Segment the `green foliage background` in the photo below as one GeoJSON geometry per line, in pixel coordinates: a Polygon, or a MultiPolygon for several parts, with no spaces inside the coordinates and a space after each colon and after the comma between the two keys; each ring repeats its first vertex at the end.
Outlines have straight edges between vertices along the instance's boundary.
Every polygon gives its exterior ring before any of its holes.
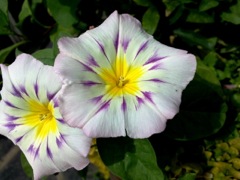
{"type": "MultiPolygon", "coordinates": [[[[57,41],[61,36],[78,36],[92,26],[99,26],[115,9],[120,13],[129,13],[141,21],[144,29],[156,39],[167,45],[186,50],[196,55],[198,62],[197,72],[194,79],[183,92],[182,102],[179,113],[173,119],[168,121],[166,130],[162,133],[143,140],[124,138],[98,139],[97,144],[101,158],[112,174],[124,179],[150,179],[154,180],[171,179],[189,180],[196,179],[220,179],[231,178],[240,179],[240,136],[239,132],[240,122],[239,112],[240,108],[240,9],[240,0],[67,0],[0,0],[0,63],[11,64],[17,55],[23,52],[31,54],[45,64],[52,65],[58,52],[57,41]]],[[[33,176],[25,159],[22,156],[23,167],[29,176],[33,176]]]]}

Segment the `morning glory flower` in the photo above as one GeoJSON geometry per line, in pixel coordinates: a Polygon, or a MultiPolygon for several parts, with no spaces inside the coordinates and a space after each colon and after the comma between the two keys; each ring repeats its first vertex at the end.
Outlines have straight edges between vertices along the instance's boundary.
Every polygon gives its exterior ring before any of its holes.
{"type": "Polygon", "coordinates": [[[130,15],[126,14],[119,15],[115,10],[99,27],[87,31],[76,38],[64,37],[59,40],[58,44],[60,52],[56,59],[54,66],[55,70],[61,77],[64,86],[62,92],[60,110],[67,122],[70,126],[82,128],[85,133],[91,137],[107,137],[128,136],[134,138],[146,138],[155,133],[161,132],[165,129],[167,120],[172,118],[178,113],[181,100],[182,91],[193,78],[196,68],[196,60],[194,55],[186,53],[187,51],[177,49],[161,44],[143,30],[139,21],[130,15]]]}
{"type": "Polygon", "coordinates": [[[2,76],[3,80],[3,85],[1,93],[2,99],[0,103],[0,133],[13,141],[17,145],[20,147],[33,169],[34,179],[40,179],[41,177],[65,170],[73,167],[78,170],[83,168],[88,165],[89,161],[87,157],[91,144],[91,139],[87,137],[80,128],[72,128],[65,123],[59,111],[58,93],[61,88],[61,82],[58,76],[54,74],[53,67],[44,65],[29,55],[25,54],[20,54],[10,66],[1,65],[2,76]]]}

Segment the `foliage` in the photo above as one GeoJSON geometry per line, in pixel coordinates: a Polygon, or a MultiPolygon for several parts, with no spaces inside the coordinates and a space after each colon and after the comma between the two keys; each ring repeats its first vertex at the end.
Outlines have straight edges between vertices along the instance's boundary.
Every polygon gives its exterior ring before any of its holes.
{"type": "MultiPolygon", "coordinates": [[[[183,92],[182,101],[179,114],[168,122],[166,130],[162,133],[154,135],[148,139],[136,140],[125,138],[97,139],[97,145],[101,158],[112,174],[118,176],[123,179],[172,179],[191,180],[198,178],[239,178],[239,142],[240,79],[240,46],[239,42],[240,18],[239,10],[240,6],[240,0],[227,0],[223,1],[211,0],[119,0],[112,1],[108,0],[73,0],[69,1],[59,0],[0,0],[0,63],[11,64],[16,55],[22,52],[31,54],[46,64],[53,65],[55,57],[58,53],[57,42],[61,36],[77,36],[84,32],[92,26],[97,26],[111,13],[116,9],[121,13],[127,13],[131,14],[141,21],[146,31],[154,36],[154,38],[167,45],[186,50],[196,55],[198,60],[197,72],[194,79],[183,92]]],[[[26,161],[22,156],[23,167],[28,176],[32,176],[26,161]]]]}

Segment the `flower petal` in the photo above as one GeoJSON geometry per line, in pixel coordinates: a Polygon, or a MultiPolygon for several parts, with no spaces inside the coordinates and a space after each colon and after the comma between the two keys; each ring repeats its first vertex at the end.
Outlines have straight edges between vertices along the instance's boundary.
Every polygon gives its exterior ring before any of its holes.
{"type": "Polygon", "coordinates": [[[113,138],[115,134],[125,135],[124,120],[123,122],[124,116],[123,111],[121,111],[122,98],[110,100],[106,99],[103,95],[105,93],[105,89],[103,85],[96,85],[93,87],[87,87],[81,84],[76,84],[70,85],[64,87],[62,91],[65,95],[60,98],[61,104],[60,108],[62,113],[64,114],[64,118],[68,124],[71,124],[71,126],[82,128],[87,135],[91,137],[99,136],[100,137],[108,137],[109,135],[113,138]],[[71,111],[69,111],[69,107],[71,107],[71,111]],[[83,106],[85,108],[78,108],[83,106]],[[109,121],[105,120],[109,118],[109,121]],[[114,121],[111,120],[114,119],[114,121]]]}
{"type": "Polygon", "coordinates": [[[178,113],[181,100],[182,91],[193,78],[196,68],[196,61],[195,57],[184,50],[177,49],[164,45],[153,39],[153,37],[145,32],[138,20],[127,14],[120,15],[115,11],[98,27],[84,33],[77,38],[63,38],[59,40],[60,55],[56,59],[54,67],[61,77],[65,85],[62,91],[61,98],[60,110],[69,125],[82,128],[87,135],[91,137],[113,137],[125,135],[124,129],[127,131],[127,135],[134,138],[145,138],[155,133],[162,132],[165,128],[167,119],[171,119],[178,113]],[[115,128],[119,125],[119,129],[115,128]]]}
{"type": "Polygon", "coordinates": [[[166,125],[166,118],[154,105],[148,97],[135,97],[137,98],[129,97],[125,97],[127,106],[125,123],[126,127],[127,135],[132,138],[146,138],[152,135],[152,134],[161,132],[165,129],[166,125]]]}
{"type": "Polygon", "coordinates": [[[59,91],[61,87],[61,81],[50,66],[45,66],[40,62],[36,60],[28,54],[22,54],[15,59],[17,60],[8,67],[1,65],[3,80],[3,86],[1,92],[2,99],[0,103],[0,133],[13,141],[13,143],[19,146],[25,155],[33,169],[34,173],[34,179],[40,179],[41,177],[65,170],[73,167],[79,170],[85,167],[90,162],[87,158],[91,143],[91,138],[86,137],[86,136],[81,129],[71,127],[66,124],[59,111],[59,103],[58,101],[59,91]]]}

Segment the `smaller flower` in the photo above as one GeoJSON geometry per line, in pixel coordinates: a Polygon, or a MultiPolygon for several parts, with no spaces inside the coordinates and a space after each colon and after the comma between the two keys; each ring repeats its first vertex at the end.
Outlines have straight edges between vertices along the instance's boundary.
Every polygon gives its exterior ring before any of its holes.
{"type": "Polygon", "coordinates": [[[165,129],[167,120],[172,118],[178,113],[181,100],[182,91],[193,78],[196,70],[196,60],[194,55],[190,54],[183,50],[177,49],[161,44],[143,30],[139,21],[133,17],[127,14],[119,15],[116,10],[99,26],[84,33],[77,38],[61,38],[58,43],[60,53],[57,57],[54,66],[65,84],[63,90],[60,109],[67,123],[71,126],[82,128],[85,133],[91,137],[105,137],[128,136],[134,138],[146,138],[155,133],[161,132],[165,129]]]}
{"type": "Polygon", "coordinates": [[[0,103],[0,133],[13,141],[17,145],[20,147],[33,169],[34,175],[34,179],[39,179],[44,176],[52,174],[57,172],[64,171],[72,167],[78,170],[82,169],[88,165],[89,161],[87,157],[91,143],[91,139],[85,136],[81,129],[70,127],[66,124],[59,111],[58,95],[61,88],[61,83],[56,74],[54,74],[52,67],[43,65],[40,61],[35,60],[32,56],[25,54],[20,54],[10,66],[1,65],[3,81],[3,85],[1,93],[2,99],[0,103]]]}

